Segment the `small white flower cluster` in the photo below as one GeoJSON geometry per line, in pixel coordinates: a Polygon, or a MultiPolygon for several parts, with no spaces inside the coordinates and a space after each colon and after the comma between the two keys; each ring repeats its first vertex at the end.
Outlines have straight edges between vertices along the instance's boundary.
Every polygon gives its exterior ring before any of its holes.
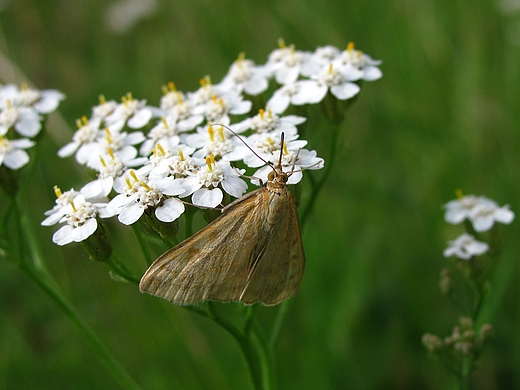
{"type": "MultiPolygon", "coordinates": [[[[215,208],[223,205],[225,193],[238,199],[247,191],[248,186],[241,176],[247,167],[255,169],[253,184],[265,183],[272,168],[265,163],[278,164],[281,156],[283,170],[293,172],[287,184],[296,184],[302,179],[302,169],[322,169],[324,162],[314,151],[305,149],[307,141],[299,139],[297,126],[307,119],[294,115],[282,115],[290,105],[315,104],[322,100],[329,90],[336,98],[344,100],[352,97],[360,91],[357,81],[379,79],[382,75],[377,62],[354,48],[352,43],[343,51],[331,46],[319,48],[314,52],[302,52],[281,42],[280,47],[272,52],[264,65],[258,65],[241,54],[220,83],[212,84],[208,76],[202,79],[198,90],[186,93],[177,90],[172,82],[163,87],[163,96],[158,107],[152,106],[127,94],[120,103],[100,97],[100,104],[94,107],[90,118],[84,117],[77,121],[78,128],[71,142],[60,149],[57,155],[64,157],[75,155],[76,161],[98,172],[97,179],[85,185],[79,192],[82,201],[112,197],[108,204],[89,203],[96,211],[91,214],[93,218],[117,215],[120,222],[127,225],[135,223],[149,208],[160,222],[175,221],[184,211],[184,201],[203,208],[215,208]],[[279,86],[256,115],[248,116],[254,104],[246,97],[259,95],[267,91],[273,79],[279,86]],[[281,132],[286,138],[281,146],[281,132]]],[[[82,229],[92,234],[92,227],[82,228],[88,224],[70,216],[78,211],[75,197],[64,209],[57,205],[59,212],[51,211],[53,218],[47,218],[44,223],[68,222],[70,227],[52,240],[61,245],[89,235],[74,233],[74,229],[82,229]]]]}
{"type": "MultiPolygon", "coordinates": [[[[513,221],[515,216],[513,212],[509,209],[509,205],[499,207],[496,202],[483,196],[478,196],[472,195],[462,196],[462,193],[458,192],[458,198],[447,203],[444,207],[446,209],[445,216],[445,221],[451,224],[457,224],[462,222],[466,219],[470,221],[475,231],[479,233],[489,231],[493,226],[495,222],[509,224],[513,221]]],[[[449,247],[445,249],[444,256],[447,257],[454,255],[459,258],[467,260],[476,255],[480,255],[486,253],[489,249],[489,244],[477,240],[472,234],[464,233],[455,240],[449,242],[449,247]]]]}
{"type": "Polygon", "coordinates": [[[62,93],[56,90],[46,90],[40,91],[24,85],[20,88],[12,84],[0,86],[0,166],[5,165],[8,169],[16,170],[26,165],[29,161],[29,156],[25,149],[34,146],[34,142],[29,139],[35,137],[40,132],[45,115],[54,111],[65,97],[62,93]],[[24,138],[14,138],[20,136],[24,138]]]}

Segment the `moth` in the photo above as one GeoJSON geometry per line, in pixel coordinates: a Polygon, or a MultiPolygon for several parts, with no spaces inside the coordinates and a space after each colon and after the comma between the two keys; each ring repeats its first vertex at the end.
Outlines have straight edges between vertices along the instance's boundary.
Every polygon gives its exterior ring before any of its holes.
{"type": "Polygon", "coordinates": [[[139,284],[140,291],[168,300],[179,305],[189,305],[208,300],[225,301],[240,301],[247,305],[259,302],[265,305],[275,305],[297,293],[305,265],[305,257],[295,201],[286,186],[288,179],[292,172],[283,172],[281,163],[284,139],[282,133],[280,158],[276,166],[270,164],[273,170],[269,175],[266,185],[241,197],[223,208],[222,214],[205,227],[159,257],[146,271],[139,284]]]}

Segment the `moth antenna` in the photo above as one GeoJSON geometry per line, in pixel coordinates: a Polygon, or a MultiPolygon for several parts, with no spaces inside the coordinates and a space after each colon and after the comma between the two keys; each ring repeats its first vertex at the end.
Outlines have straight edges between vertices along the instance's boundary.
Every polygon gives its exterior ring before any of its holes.
{"type": "Polygon", "coordinates": [[[281,135],[281,144],[280,155],[278,164],[278,168],[280,168],[281,170],[282,165],[282,161],[284,145],[284,132],[282,132],[281,135]]]}
{"type": "Polygon", "coordinates": [[[221,126],[225,128],[237,137],[253,154],[266,164],[269,165],[274,171],[274,168],[272,164],[264,159],[251,148],[239,135],[228,126],[223,124],[215,123],[212,124],[215,126],[221,126]]]}

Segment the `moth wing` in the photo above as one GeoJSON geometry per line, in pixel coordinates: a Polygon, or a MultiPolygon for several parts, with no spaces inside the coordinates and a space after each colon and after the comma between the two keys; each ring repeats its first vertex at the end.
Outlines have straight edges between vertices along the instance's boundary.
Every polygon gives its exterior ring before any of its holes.
{"type": "Polygon", "coordinates": [[[160,297],[181,305],[187,305],[207,300],[233,301],[239,299],[246,285],[253,259],[257,257],[257,252],[263,248],[268,237],[261,228],[262,224],[261,215],[255,210],[261,202],[266,188],[261,188],[239,199],[226,207],[222,215],[204,228],[165,253],[154,262],[145,273],[140,282],[140,291],[160,297]]]}
{"type": "Polygon", "coordinates": [[[305,265],[305,257],[296,206],[288,190],[287,189],[281,207],[275,208],[276,215],[270,217],[277,222],[271,226],[270,235],[262,251],[240,300],[246,304],[250,304],[259,301],[266,305],[275,305],[297,293],[305,265]]]}

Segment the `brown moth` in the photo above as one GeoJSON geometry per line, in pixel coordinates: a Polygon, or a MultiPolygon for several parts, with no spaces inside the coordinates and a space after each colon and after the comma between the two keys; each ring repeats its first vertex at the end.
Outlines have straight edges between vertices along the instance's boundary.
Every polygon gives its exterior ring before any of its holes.
{"type": "MultiPolygon", "coordinates": [[[[282,151],[278,164],[269,175],[267,185],[249,193],[226,206],[219,217],[199,231],[162,255],[146,271],[139,284],[140,291],[160,297],[179,305],[189,305],[208,300],[225,301],[240,301],[246,304],[261,303],[265,305],[275,305],[296,294],[305,267],[305,258],[295,201],[286,186],[288,179],[292,172],[286,173],[281,170],[282,151]]],[[[283,151],[283,133],[281,141],[283,151]]]]}

